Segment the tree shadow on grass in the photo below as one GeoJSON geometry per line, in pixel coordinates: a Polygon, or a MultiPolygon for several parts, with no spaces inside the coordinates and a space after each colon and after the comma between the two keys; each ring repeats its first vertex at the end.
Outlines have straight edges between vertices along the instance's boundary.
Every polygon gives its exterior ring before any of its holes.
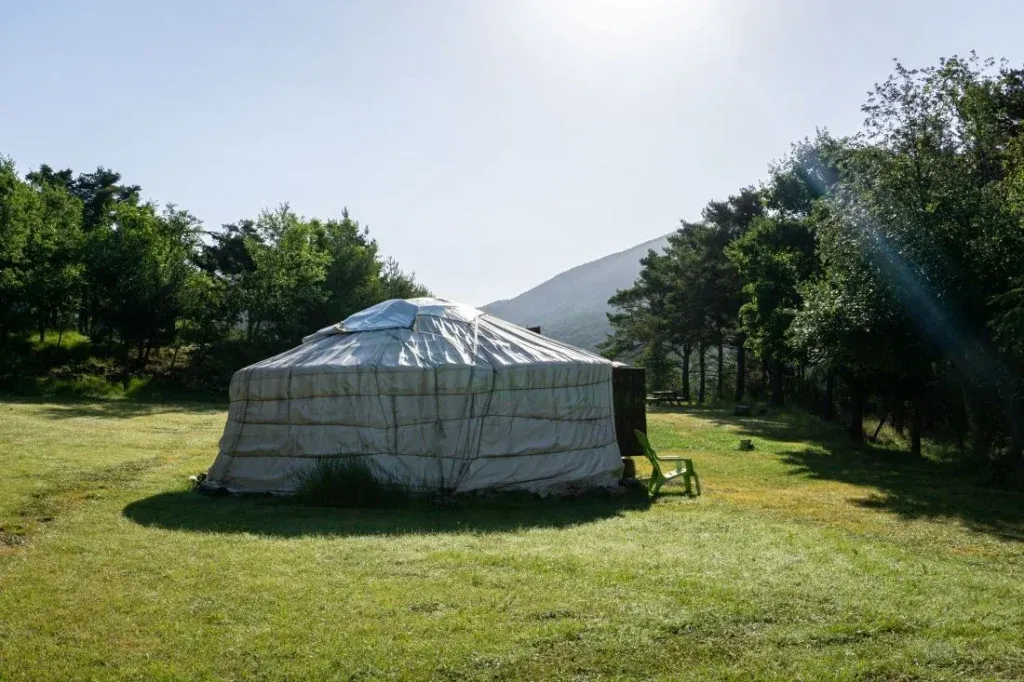
{"type": "Polygon", "coordinates": [[[18,399],[7,402],[22,404],[33,404],[41,406],[38,413],[42,417],[57,420],[78,418],[127,419],[143,416],[180,413],[208,414],[227,411],[227,402],[155,401],[114,400],[18,399]]]}
{"type": "Polygon", "coordinates": [[[288,498],[270,497],[209,496],[189,491],[162,493],[130,503],[122,510],[125,517],[142,526],[202,533],[246,533],[286,538],[309,536],[366,536],[463,533],[503,533],[532,528],[563,528],[617,517],[630,510],[642,510],[649,506],[645,492],[586,496],[578,499],[529,499],[525,497],[456,501],[443,505],[424,501],[397,508],[346,509],[308,506],[288,498]]]}
{"type": "Polygon", "coordinates": [[[758,407],[754,409],[755,414],[748,416],[738,416],[733,413],[733,406],[711,406],[707,407],[693,406],[685,406],[658,410],[667,413],[682,414],[699,418],[721,427],[733,427],[738,437],[762,438],[779,442],[794,442],[835,443],[839,445],[851,445],[841,426],[835,423],[827,423],[812,415],[798,410],[758,407]]]}
{"type": "Polygon", "coordinates": [[[959,520],[969,529],[1005,540],[1024,542],[1024,493],[988,488],[973,483],[968,476],[952,464],[925,459],[912,459],[906,453],[867,448],[846,450],[807,448],[803,450],[784,452],[782,462],[795,468],[791,474],[804,475],[814,479],[837,481],[874,488],[878,490],[850,500],[853,505],[896,514],[905,519],[959,520]]]}
{"type": "Polygon", "coordinates": [[[977,484],[972,476],[955,463],[912,457],[907,452],[885,445],[851,443],[843,424],[825,422],[812,415],[794,410],[777,410],[751,417],[734,416],[729,409],[711,408],[678,408],[672,411],[698,416],[721,426],[733,427],[738,437],[749,437],[784,443],[807,443],[806,447],[781,452],[781,461],[791,468],[790,475],[842,482],[877,489],[849,502],[860,507],[896,514],[905,519],[958,520],[970,529],[1005,540],[1024,542],[1024,493],[990,488],[977,484]]]}

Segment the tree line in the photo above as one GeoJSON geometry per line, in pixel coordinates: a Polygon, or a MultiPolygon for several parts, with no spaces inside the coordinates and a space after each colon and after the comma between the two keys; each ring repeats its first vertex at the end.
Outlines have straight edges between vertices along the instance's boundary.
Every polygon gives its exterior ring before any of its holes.
{"type": "Polygon", "coordinates": [[[1001,480],[1024,472],[1024,91],[1024,70],[972,56],[943,59],[936,66],[911,70],[898,63],[889,78],[873,88],[864,107],[865,123],[858,133],[840,138],[820,129],[771,167],[766,180],[706,206],[700,221],[681,224],[662,253],[649,251],[636,284],[611,298],[613,334],[601,348],[611,357],[637,357],[656,388],[681,384],[688,396],[692,363],[699,365],[699,400],[713,389],[718,396],[745,400],[751,392],[778,406],[790,401],[815,408],[828,420],[842,414],[854,439],[864,439],[863,417],[868,409],[908,434],[909,448],[919,456],[923,431],[948,436],[963,459],[983,465],[1001,480]],[[707,356],[718,365],[716,387],[703,386],[707,356]],[[734,364],[732,385],[724,386],[726,360],[734,364]]]}
{"type": "Polygon", "coordinates": [[[235,359],[231,367],[238,368],[238,358],[252,359],[298,344],[304,334],[342,320],[350,314],[382,300],[427,295],[427,290],[390,258],[384,258],[370,233],[345,211],[336,219],[304,218],[286,206],[207,232],[198,218],[172,204],[162,208],[141,198],[141,187],[123,183],[120,174],[101,167],[91,174],[55,169],[45,165],[20,177],[13,160],[0,157],[0,349],[5,353],[8,379],[29,335],[43,342],[53,334],[59,346],[67,329],[88,336],[94,352],[111,360],[100,368],[112,374],[114,367],[125,383],[131,375],[145,374],[155,354],[172,348],[175,362],[180,354],[195,368],[220,349],[235,359]]]}

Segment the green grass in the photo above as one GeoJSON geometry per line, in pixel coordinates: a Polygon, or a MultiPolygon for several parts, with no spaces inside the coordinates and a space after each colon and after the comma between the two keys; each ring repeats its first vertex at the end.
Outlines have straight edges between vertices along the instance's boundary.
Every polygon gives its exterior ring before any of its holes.
{"type": "Polygon", "coordinates": [[[56,347],[68,349],[83,348],[88,350],[92,343],[90,337],[80,333],[76,330],[64,330],[61,335],[58,330],[52,329],[48,329],[44,340],[40,341],[38,334],[34,332],[24,335],[25,341],[31,344],[32,348],[37,352],[56,347]]]}
{"type": "Polygon", "coordinates": [[[654,448],[694,458],[706,494],[695,501],[669,491],[650,507],[628,497],[396,510],[315,508],[271,498],[204,497],[188,491],[187,477],[212,463],[225,414],[217,405],[11,402],[0,405],[0,679],[439,679],[443,680],[616,679],[845,680],[1024,679],[1024,495],[978,489],[940,461],[913,461],[885,449],[851,449],[838,431],[795,413],[739,421],[723,410],[663,412],[648,415],[654,448]],[[738,452],[739,437],[754,439],[754,452],[738,452]]]}

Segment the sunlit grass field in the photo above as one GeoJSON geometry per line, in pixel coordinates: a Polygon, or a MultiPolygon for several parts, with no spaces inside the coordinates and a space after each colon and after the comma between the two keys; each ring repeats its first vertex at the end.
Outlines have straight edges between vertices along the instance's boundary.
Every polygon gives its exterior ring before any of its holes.
{"type": "Polygon", "coordinates": [[[0,402],[0,679],[464,680],[571,679],[1024,680],[1024,494],[977,489],[949,466],[935,460],[914,461],[883,448],[853,449],[839,430],[793,412],[740,420],[725,410],[655,412],[648,416],[652,443],[661,452],[694,458],[705,495],[689,500],[675,486],[649,507],[632,497],[393,510],[321,509],[279,500],[204,497],[188,491],[187,477],[212,463],[225,416],[222,405],[0,402]],[[754,440],[752,453],[737,450],[740,437],[754,440]]]}

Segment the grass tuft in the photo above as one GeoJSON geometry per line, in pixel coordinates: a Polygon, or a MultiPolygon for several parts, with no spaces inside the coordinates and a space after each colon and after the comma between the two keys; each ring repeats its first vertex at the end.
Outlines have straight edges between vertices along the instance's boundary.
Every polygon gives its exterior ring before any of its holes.
{"type": "Polygon", "coordinates": [[[395,477],[371,460],[363,458],[320,458],[311,469],[296,471],[295,476],[299,484],[296,500],[314,506],[350,508],[377,508],[401,506],[409,503],[413,497],[411,486],[395,477]]]}

